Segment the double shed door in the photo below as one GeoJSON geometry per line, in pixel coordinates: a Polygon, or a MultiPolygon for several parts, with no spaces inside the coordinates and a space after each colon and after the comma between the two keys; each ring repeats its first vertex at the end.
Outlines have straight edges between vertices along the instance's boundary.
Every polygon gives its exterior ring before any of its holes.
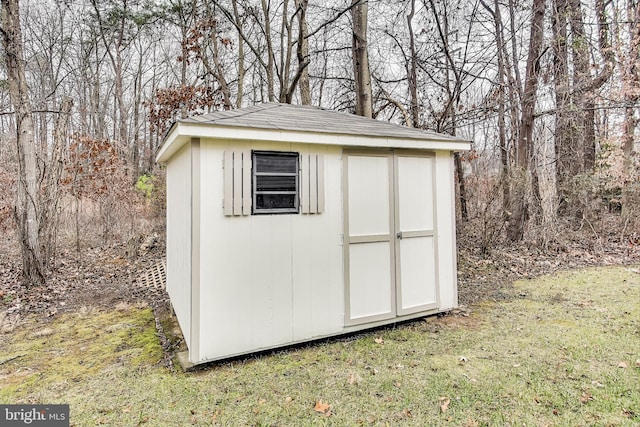
{"type": "Polygon", "coordinates": [[[344,158],[345,258],[346,312],[345,321],[346,325],[357,325],[438,308],[435,218],[434,177],[434,156],[399,151],[395,152],[345,152],[344,158]]]}

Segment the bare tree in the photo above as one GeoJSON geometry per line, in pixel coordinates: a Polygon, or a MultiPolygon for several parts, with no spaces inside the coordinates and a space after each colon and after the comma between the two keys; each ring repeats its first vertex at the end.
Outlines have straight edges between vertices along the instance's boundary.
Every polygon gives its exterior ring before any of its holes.
{"type": "Polygon", "coordinates": [[[18,0],[2,0],[2,27],[0,31],[2,35],[10,96],[15,112],[17,157],[18,163],[18,195],[15,211],[15,216],[22,253],[23,275],[27,285],[42,285],[45,281],[45,261],[42,251],[39,235],[39,217],[40,203],[37,185],[36,152],[36,145],[34,137],[34,127],[25,71],[25,62],[18,0]]]}
{"type": "Polygon", "coordinates": [[[553,68],[556,110],[555,119],[555,141],[556,171],[556,186],[558,194],[558,213],[566,212],[568,202],[570,179],[581,171],[581,162],[576,160],[583,157],[580,149],[576,154],[576,148],[579,134],[571,118],[571,83],[569,77],[567,36],[567,0],[554,0],[551,18],[553,35],[553,68]]]}
{"type": "MultiPolygon", "coordinates": [[[[244,90],[245,60],[243,35],[238,31],[237,43],[238,47],[237,84],[237,88],[236,107],[240,108],[242,105],[244,90]]],[[[237,4],[237,0],[232,0],[233,12],[233,18],[235,22],[235,26],[238,28],[242,28],[242,24],[237,4]]]]}
{"type": "Polygon", "coordinates": [[[295,0],[299,28],[297,44],[297,62],[301,68],[299,82],[300,97],[302,105],[310,105],[312,101],[308,67],[309,61],[309,52],[308,29],[307,18],[308,0],[295,0]]]}
{"type": "Polygon", "coordinates": [[[68,141],[68,128],[73,99],[70,97],[64,97],[60,106],[60,110],[55,125],[50,160],[43,176],[42,182],[40,218],[40,230],[42,254],[46,262],[52,259],[55,254],[56,237],[58,232],[58,225],[60,216],[61,186],[60,186],[64,171],[65,151],[68,141]]]}
{"type": "Polygon", "coordinates": [[[494,0],[493,8],[481,0],[483,6],[493,17],[495,28],[495,34],[498,81],[497,94],[497,103],[498,115],[497,119],[499,148],[500,152],[501,180],[503,203],[503,218],[508,219],[511,211],[510,204],[510,179],[509,146],[507,136],[507,125],[506,121],[507,109],[507,98],[510,102],[512,122],[515,115],[514,111],[516,90],[514,90],[515,83],[509,62],[509,58],[504,37],[504,28],[499,0],[494,0]],[[509,92],[509,97],[505,96],[509,92]]]}
{"type": "MultiPolygon", "coordinates": [[[[636,112],[640,95],[640,1],[627,0],[626,5],[628,41],[627,42],[628,49],[622,56],[625,60],[622,62],[624,69],[622,73],[623,77],[624,107],[623,138],[623,151],[628,160],[634,148],[635,134],[636,129],[640,121],[636,116],[636,112]]],[[[627,160],[627,168],[631,165],[627,160]]]]}
{"type": "Polygon", "coordinates": [[[408,84],[410,100],[411,124],[414,127],[419,126],[420,120],[420,112],[418,100],[417,89],[418,82],[417,79],[417,57],[415,43],[415,38],[412,21],[415,15],[415,0],[410,0],[410,10],[406,18],[409,37],[409,48],[410,58],[406,63],[408,80],[408,84]]]}
{"type": "Polygon", "coordinates": [[[529,206],[527,198],[527,189],[530,185],[528,176],[533,166],[531,160],[533,149],[533,130],[535,114],[536,98],[540,68],[540,62],[543,42],[545,5],[544,0],[533,0],[533,6],[525,80],[522,104],[522,114],[520,124],[520,132],[517,146],[515,176],[513,186],[511,203],[512,211],[506,236],[513,241],[521,240],[524,236],[525,225],[529,214],[529,206]]]}
{"type": "Polygon", "coordinates": [[[373,107],[372,100],[371,74],[370,71],[367,44],[368,4],[368,0],[352,0],[351,16],[353,21],[352,38],[353,66],[355,83],[356,105],[355,113],[358,115],[372,118],[373,107]]]}

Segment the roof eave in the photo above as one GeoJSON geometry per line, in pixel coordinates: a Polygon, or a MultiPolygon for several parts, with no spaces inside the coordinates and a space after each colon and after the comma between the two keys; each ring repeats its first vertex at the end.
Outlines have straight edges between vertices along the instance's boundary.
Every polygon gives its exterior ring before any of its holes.
{"type": "Polygon", "coordinates": [[[471,142],[444,135],[425,135],[424,139],[393,136],[372,136],[341,133],[318,132],[281,129],[270,129],[250,127],[229,126],[213,123],[176,122],[167,134],[164,142],[158,150],[156,157],[157,162],[166,162],[191,138],[204,138],[229,140],[278,141],[296,143],[358,147],[398,148],[430,150],[463,151],[470,149],[471,142]]]}
{"type": "Polygon", "coordinates": [[[157,163],[166,163],[184,144],[189,139],[186,135],[182,135],[180,130],[181,126],[181,122],[174,122],[173,124],[166,134],[162,144],[157,148],[155,159],[157,163]]]}

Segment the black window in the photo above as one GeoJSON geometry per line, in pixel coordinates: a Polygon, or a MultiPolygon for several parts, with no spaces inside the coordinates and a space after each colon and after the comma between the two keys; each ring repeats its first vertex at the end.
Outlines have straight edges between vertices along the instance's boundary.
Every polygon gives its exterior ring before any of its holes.
{"type": "Polygon", "coordinates": [[[253,158],[252,180],[253,188],[253,214],[270,213],[298,213],[299,205],[298,188],[299,190],[298,162],[299,154],[292,152],[273,152],[253,151],[253,158]]]}

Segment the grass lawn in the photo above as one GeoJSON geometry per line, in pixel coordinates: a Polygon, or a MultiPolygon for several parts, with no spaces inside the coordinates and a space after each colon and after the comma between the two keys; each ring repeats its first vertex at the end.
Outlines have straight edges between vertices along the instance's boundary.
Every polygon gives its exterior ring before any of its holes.
{"type": "Polygon", "coordinates": [[[152,313],[144,307],[122,307],[106,312],[88,310],[61,316],[49,322],[32,321],[0,336],[0,403],[70,403],[72,425],[147,426],[238,425],[286,425],[549,426],[640,426],[640,275],[637,269],[621,267],[580,270],[516,283],[508,300],[476,306],[469,317],[433,317],[392,328],[230,363],[217,364],[193,373],[172,372],[158,365],[161,354],[152,313]]]}

